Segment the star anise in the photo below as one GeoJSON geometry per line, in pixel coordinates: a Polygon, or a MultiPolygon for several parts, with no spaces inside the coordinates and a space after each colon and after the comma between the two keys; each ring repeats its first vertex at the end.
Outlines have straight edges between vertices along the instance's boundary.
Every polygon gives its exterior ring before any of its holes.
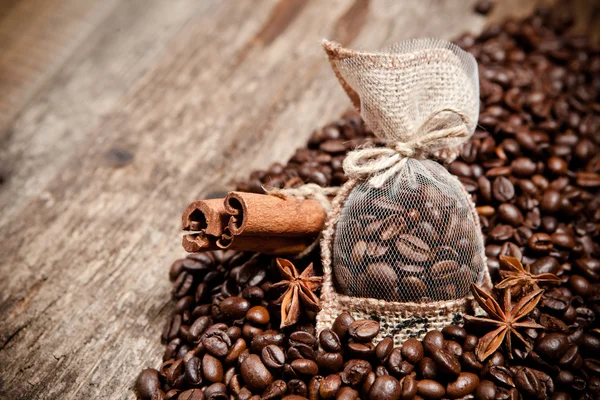
{"type": "Polygon", "coordinates": [[[516,305],[512,306],[510,289],[504,291],[503,307],[502,308],[494,298],[480,287],[473,283],[472,290],[475,299],[479,304],[488,314],[487,318],[465,315],[464,318],[469,322],[487,325],[497,326],[497,328],[483,336],[479,341],[475,353],[481,362],[492,354],[505,342],[509,357],[512,357],[512,350],[511,335],[515,335],[525,346],[527,349],[531,349],[531,345],[517,330],[517,328],[543,328],[543,326],[531,321],[519,321],[526,316],[536,307],[542,296],[544,290],[537,288],[521,298],[516,305]]]}
{"type": "Polygon", "coordinates": [[[552,273],[532,274],[530,265],[523,266],[523,264],[516,258],[508,256],[500,256],[500,269],[499,273],[503,280],[494,286],[498,289],[510,289],[513,296],[520,292],[524,293],[529,291],[531,289],[538,288],[538,283],[560,283],[561,279],[552,273]]]}
{"type": "Polygon", "coordinates": [[[283,280],[271,286],[277,288],[283,287],[287,289],[280,298],[276,300],[276,304],[281,304],[281,328],[293,325],[298,321],[303,310],[309,313],[315,313],[321,310],[319,299],[314,293],[321,285],[322,277],[318,276],[314,276],[314,271],[312,262],[300,275],[295,267],[289,260],[277,258],[276,263],[283,280]]]}

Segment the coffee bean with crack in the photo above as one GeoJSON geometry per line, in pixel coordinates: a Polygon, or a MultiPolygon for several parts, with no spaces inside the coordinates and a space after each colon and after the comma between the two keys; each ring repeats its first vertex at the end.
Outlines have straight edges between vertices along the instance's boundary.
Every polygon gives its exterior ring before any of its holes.
{"type": "Polygon", "coordinates": [[[402,234],[398,236],[395,244],[397,251],[408,260],[416,262],[425,262],[429,260],[431,255],[430,246],[424,241],[418,237],[410,234],[402,234]]]}

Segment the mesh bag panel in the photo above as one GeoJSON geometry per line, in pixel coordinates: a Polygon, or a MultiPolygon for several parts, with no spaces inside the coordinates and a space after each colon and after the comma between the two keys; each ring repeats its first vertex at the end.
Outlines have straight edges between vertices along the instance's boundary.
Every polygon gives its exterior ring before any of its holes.
{"type": "Polygon", "coordinates": [[[336,287],[339,292],[351,296],[366,297],[398,302],[427,302],[463,298],[469,293],[471,283],[476,281],[484,266],[482,255],[484,251],[482,238],[474,218],[471,204],[461,188],[461,183],[436,162],[428,160],[405,159],[401,172],[391,178],[380,188],[374,188],[366,181],[359,182],[350,193],[343,206],[336,227],[333,244],[333,270],[336,287]]]}

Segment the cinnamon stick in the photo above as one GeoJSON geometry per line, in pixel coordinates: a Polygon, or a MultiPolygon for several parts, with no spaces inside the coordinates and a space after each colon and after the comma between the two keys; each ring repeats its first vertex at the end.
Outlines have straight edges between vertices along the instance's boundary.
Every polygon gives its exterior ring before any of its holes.
{"type": "Polygon", "coordinates": [[[217,247],[221,249],[228,249],[242,251],[250,251],[273,255],[297,254],[305,250],[311,244],[312,240],[307,238],[272,236],[254,236],[232,235],[226,227],[223,234],[216,242],[217,247]]]}
{"type": "Polygon", "coordinates": [[[321,204],[315,200],[302,200],[292,197],[283,198],[275,196],[241,192],[230,192],[227,196],[224,203],[225,209],[230,216],[228,227],[233,236],[265,236],[270,240],[274,237],[291,237],[315,239],[323,228],[326,218],[326,213],[321,204]]]}
{"type": "Polygon", "coordinates": [[[198,252],[218,250],[219,248],[217,245],[217,238],[212,236],[206,235],[206,233],[202,231],[191,234],[183,235],[182,241],[182,245],[185,251],[193,253],[198,252]]]}
{"type": "Polygon", "coordinates": [[[200,200],[192,202],[185,210],[182,216],[182,230],[203,231],[205,234],[217,237],[221,236],[223,229],[227,224],[230,217],[225,210],[224,199],[211,199],[207,200],[200,200]]]}

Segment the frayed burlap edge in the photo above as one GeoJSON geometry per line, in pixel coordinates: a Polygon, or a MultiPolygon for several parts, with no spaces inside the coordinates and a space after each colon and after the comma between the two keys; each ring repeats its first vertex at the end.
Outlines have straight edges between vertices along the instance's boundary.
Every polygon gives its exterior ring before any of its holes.
{"type": "MultiPolygon", "coordinates": [[[[374,319],[380,321],[381,329],[379,334],[374,340],[374,344],[386,337],[392,337],[396,346],[412,337],[420,339],[430,330],[440,330],[445,326],[451,324],[461,325],[463,321],[463,315],[475,313],[482,314],[482,310],[475,309],[476,304],[473,299],[472,295],[460,299],[427,303],[423,304],[410,302],[406,303],[390,302],[377,299],[347,296],[336,292],[333,280],[332,265],[332,255],[333,237],[343,204],[351,191],[359,181],[351,178],[340,190],[332,202],[321,241],[321,249],[323,272],[323,284],[320,297],[322,310],[317,314],[317,331],[331,327],[337,316],[344,312],[348,312],[356,319],[374,319]]],[[[485,255],[482,250],[485,268],[482,275],[478,279],[478,284],[490,291],[492,286],[485,255]]],[[[470,195],[460,184],[464,194],[468,198],[473,211],[477,228],[481,230],[478,216],[470,195]]]]}

